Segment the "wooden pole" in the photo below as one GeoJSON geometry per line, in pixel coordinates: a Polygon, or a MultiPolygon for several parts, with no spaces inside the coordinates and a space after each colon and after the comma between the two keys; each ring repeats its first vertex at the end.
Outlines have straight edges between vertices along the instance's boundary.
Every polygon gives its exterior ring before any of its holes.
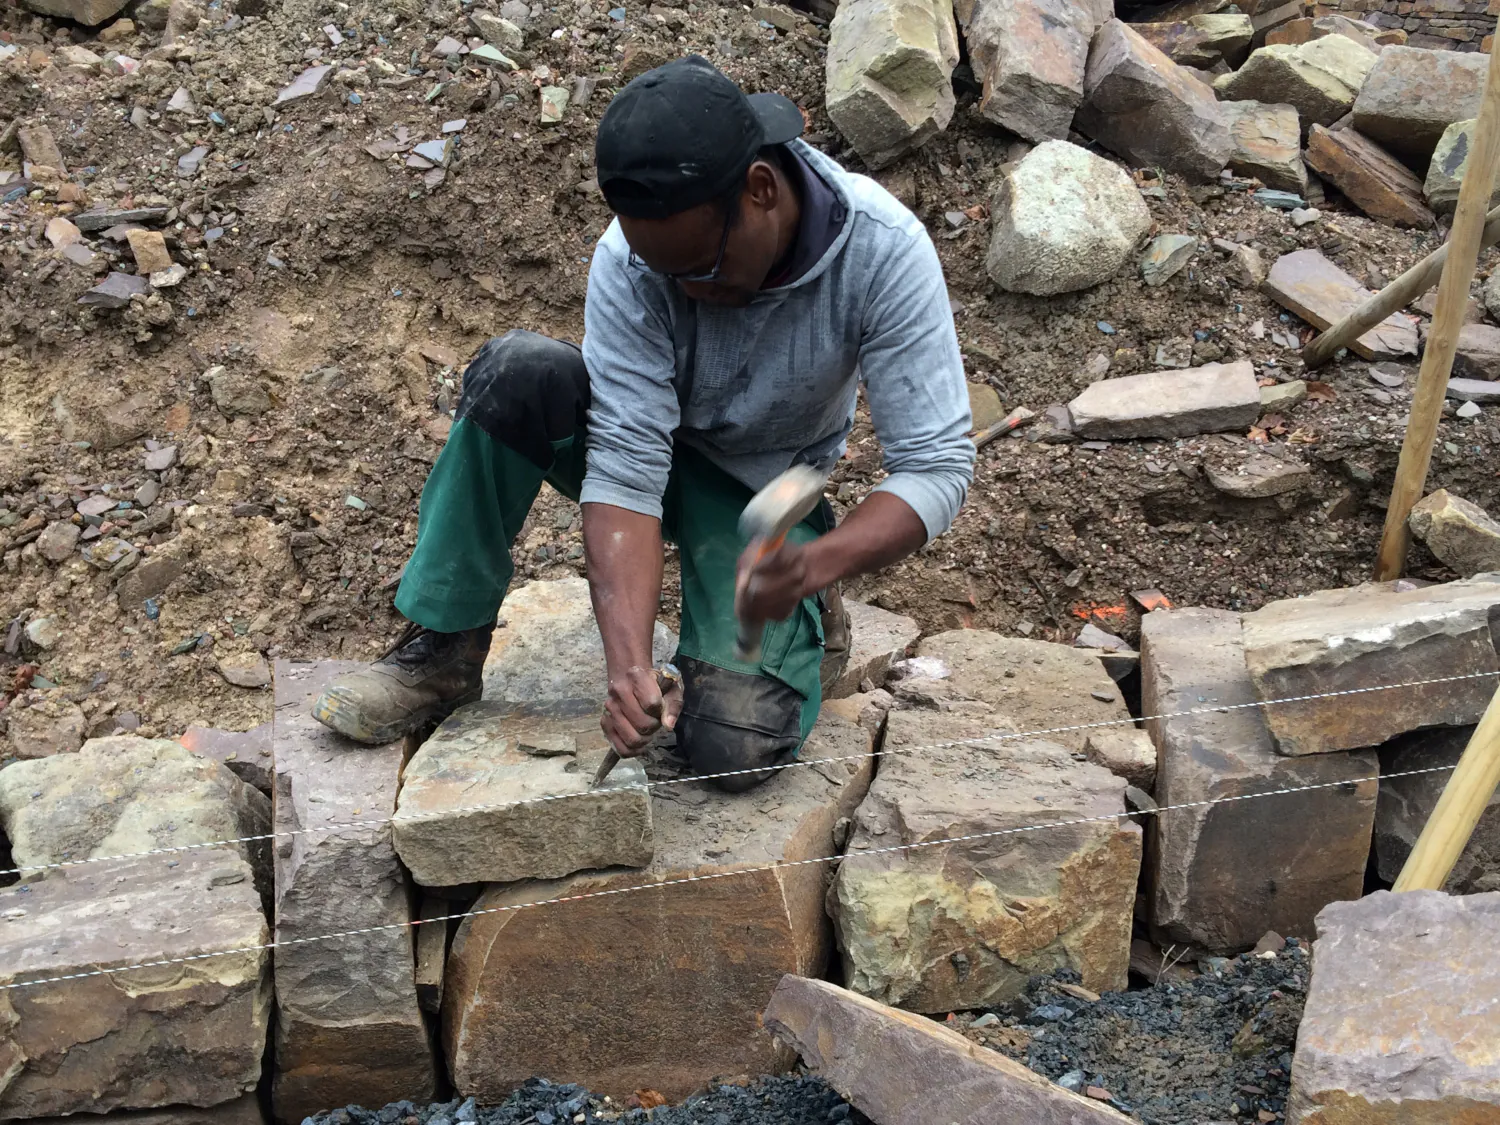
{"type": "Polygon", "coordinates": [[[1459,332],[1462,327],[1488,206],[1500,161],[1500,66],[1490,66],[1474,134],[1474,145],[1463,181],[1449,241],[1449,254],[1439,283],[1435,312],[1420,371],[1376,561],[1375,576],[1378,581],[1392,580],[1402,573],[1409,544],[1408,514],[1424,489],[1459,332]]]}
{"type": "MultiPolygon", "coordinates": [[[[1327,330],[1309,342],[1300,355],[1308,369],[1319,367],[1329,361],[1336,352],[1423,294],[1438,282],[1448,255],[1449,241],[1392,281],[1327,330]]],[[[1500,207],[1495,207],[1486,217],[1480,249],[1488,248],[1500,241],[1500,207]]]]}
{"type": "Polygon", "coordinates": [[[1480,817],[1500,784],[1500,687],[1494,695],[1393,887],[1397,892],[1420,889],[1441,890],[1454,865],[1462,854],[1480,817]]]}

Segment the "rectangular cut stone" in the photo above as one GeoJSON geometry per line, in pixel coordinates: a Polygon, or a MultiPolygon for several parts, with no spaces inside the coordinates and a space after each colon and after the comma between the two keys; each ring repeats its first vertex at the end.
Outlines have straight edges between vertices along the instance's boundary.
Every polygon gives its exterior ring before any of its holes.
{"type": "Polygon", "coordinates": [[[1257,177],[1270,188],[1302,195],[1307,188],[1307,171],[1302,157],[1300,124],[1297,108],[1286,104],[1264,104],[1253,101],[1224,101],[1220,106],[1230,124],[1234,148],[1230,158],[1230,167],[1239,174],[1257,177]]]}
{"type": "Polygon", "coordinates": [[[276,770],[273,823],[280,836],[275,842],[277,942],[373,927],[375,932],[279,948],[274,964],[278,1009],[273,1100],[277,1120],[294,1124],[307,1115],[351,1103],[378,1105],[405,1098],[420,1102],[434,1094],[435,1070],[426,1027],[417,1000],[409,890],[386,822],[394,813],[403,755],[401,743],[379,747],[357,746],[323,727],[310,715],[310,702],[337,675],[361,666],[353,662],[296,663],[278,660],[275,673],[274,753],[276,770]]]}
{"type": "Polygon", "coordinates": [[[1311,979],[1293,1063],[1287,1125],[1485,1125],[1500,1120],[1500,957],[1500,893],[1454,896],[1426,890],[1393,894],[1382,890],[1359,901],[1332,904],[1319,915],[1311,979]]]}
{"type": "Polygon", "coordinates": [[[1240,615],[1217,609],[1187,608],[1149,613],[1142,620],[1142,710],[1149,715],[1176,715],[1146,723],[1158,753],[1155,800],[1173,811],[1151,818],[1150,861],[1151,923],[1159,945],[1184,944],[1224,955],[1252,947],[1268,928],[1286,936],[1311,937],[1317,912],[1331,901],[1358,897],[1362,890],[1377,795],[1378,764],[1372,751],[1289,758],[1277,754],[1262,713],[1253,707],[1219,712],[1213,708],[1254,702],[1256,695],[1246,669],[1240,615]],[[1328,786],[1257,800],[1235,798],[1310,785],[1328,786]],[[1174,807],[1203,800],[1223,803],[1180,809],[1174,807]]]}
{"type": "MultiPolygon", "coordinates": [[[[1320,330],[1326,329],[1352,311],[1373,293],[1316,250],[1306,249],[1283,255],[1274,263],[1261,291],[1320,330]]],[[[1397,359],[1418,354],[1418,332],[1412,321],[1400,312],[1395,312],[1351,343],[1350,348],[1365,360],[1397,359]]]]}
{"type": "Polygon", "coordinates": [[[256,1095],[249,1094],[232,1102],[205,1108],[178,1106],[161,1109],[118,1111],[99,1117],[93,1115],[37,1118],[28,1120],[26,1125],[265,1125],[265,1119],[256,1095]]]}
{"type": "Polygon", "coordinates": [[[0,1120],[189,1104],[218,1105],[256,1090],[271,1007],[269,933],[248,863],[227,849],[214,849],[61,869],[36,882],[0,891],[0,985],[207,954],[201,959],[0,991],[0,1120]]]}
{"type": "Polygon", "coordinates": [[[1311,168],[1336,187],[1352,202],[1370,217],[1400,226],[1425,228],[1434,225],[1434,216],[1424,203],[1422,182],[1407,168],[1382,148],[1353,129],[1331,131],[1320,125],[1313,125],[1309,135],[1306,159],[1311,168]]]}
{"type": "Polygon", "coordinates": [[[845,600],[844,604],[850,618],[850,655],[844,673],[824,694],[824,700],[843,698],[859,692],[861,682],[868,678],[877,689],[884,683],[892,662],[905,656],[906,649],[920,637],[921,628],[913,619],[853,600],[845,600]]]}
{"type": "Polygon", "coordinates": [[[832,952],[831,926],[823,905],[827,864],[773,866],[835,855],[835,827],[863,798],[872,771],[871,736],[854,724],[825,711],[802,750],[801,760],[845,758],[784,769],[751,793],[730,795],[693,781],[656,790],[656,853],[649,870],[583,873],[565,880],[490,886],[475,906],[484,913],[464,920],[450,950],[444,992],[443,1039],[453,1081],[460,1094],[496,1103],[529,1077],[541,1073],[620,1099],[645,1086],[678,1100],[718,1076],[785,1070],[791,1060],[759,1023],[759,1010],[783,973],[821,974],[832,952]],[[589,894],[567,902],[524,908],[528,903],[589,894]]]}
{"type": "Polygon", "coordinates": [[[1173,438],[1227,430],[1242,430],[1254,423],[1260,416],[1260,395],[1253,364],[1244,360],[1226,364],[1213,363],[1197,368],[1147,373],[1102,380],[1090,385],[1069,404],[1076,434],[1088,439],[1173,438]]]}
{"type": "Polygon", "coordinates": [[[609,746],[599,726],[600,703],[581,699],[547,703],[513,703],[486,700],[462,707],[440,725],[406,765],[393,829],[395,850],[420,886],[454,886],[467,883],[559,878],[581,870],[616,866],[641,867],[651,862],[653,842],[651,806],[644,770],[638,760],[622,760],[597,791],[591,784],[609,746]]]}
{"type": "Polygon", "coordinates": [[[1127,983],[1132,914],[1141,863],[1141,829],[1123,816],[1125,782],[1099,765],[1075,761],[1066,747],[1041,739],[1007,740],[986,745],[942,745],[975,739],[1008,725],[998,713],[957,715],[903,709],[889,713],[880,771],[855,816],[855,828],[829,897],[849,988],[880,1001],[927,1014],[988,1007],[1014,1000],[1031,976],[1066,968],[1079,972],[1084,986],[1098,992],[1123,990],[1127,983]],[[1121,817],[1041,831],[1022,831],[1026,826],[1116,815],[1121,817]],[[884,849],[927,842],[931,845],[897,852],[884,849]],[[1013,834],[961,840],[1011,829],[1013,834]]]}
{"type": "Polygon", "coordinates": [[[1448,124],[1477,117],[1487,71],[1488,55],[1393,45],[1382,52],[1361,88],[1353,109],[1353,127],[1417,169],[1424,170],[1448,124]]]}
{"type": "MultiPolygon", "coordinates": [[[[1500,670],[1489,620],[1492,608],[1500,604],[1500,575],[1484,575],[1462,581],[1399,591],[1390,583],[1373,583],[1274,602],[1244,617],[1245,658],[1259,699],[1267,700],[1500,670]]],[[[1375,746],[1399,734],[1424,727],[1476,723],[1497,688],[1494,677],[1478,678],[1275,705],[1265,709],[1268,724],[1282,754],[1299,755],[1375,746]]]]}
{"type": "Polygon", "coordinates": [[[788,975],[777,985],[764,1015],[765,1025],[823,1079],[865,1115],[881,1125],[999,1125],[1122,1125],[1129,1120],[1111,1109],[1049,1081],[1017,1062],[927,1018],[887,1006],[823,981],[788,975]]]}

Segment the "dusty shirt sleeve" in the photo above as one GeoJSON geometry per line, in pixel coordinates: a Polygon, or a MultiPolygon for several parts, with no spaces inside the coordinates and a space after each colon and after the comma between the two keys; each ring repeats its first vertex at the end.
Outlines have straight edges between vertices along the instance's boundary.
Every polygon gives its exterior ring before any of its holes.
{"type": "Polygon", "coordinates": [[[580,502],[608,504],[659,518],[671,464],[672,436],[679,420],[679,404],[673,384],[674,358],[669,309],[663,296],[645,277],[633,278],[627,244],[614,223],[597,246],[590,268],[585,311],[585,332],[582,348],[591,388],[585,473],[580,502]]]}
{"type": "Polygon", "coordinates": [[[887,477],[874,490],[892,493],[908,503],[923,520],[929,540],[946,531],[956,517],[972,480],[976,449],[967,435],[971,425],[967,388],[949,298],[940,263],[928,235],[913,221],[912,237],[893,241],[891,255],[877,270],[865,311],[859,362],[875,433],[883,449],[887,477]]]}

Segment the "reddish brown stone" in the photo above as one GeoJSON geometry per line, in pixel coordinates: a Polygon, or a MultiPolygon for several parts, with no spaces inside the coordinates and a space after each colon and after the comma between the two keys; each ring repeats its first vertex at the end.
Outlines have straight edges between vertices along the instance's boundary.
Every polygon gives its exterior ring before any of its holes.
{"type": "MultiPolygon", "coordinates": [[[[1309,249],[1284,255],[1275,262],[1261,288],[1264,293],[1319,329],[1326,329],[1373,294],[1318,251],[1309,249]]],[[[1365,359],[1392,359],[1417,355],[1419,334],[1411,320],[1398,311],[1352,342],[1350,348],[1365,359]]]]}
{"type": "Polygon", "coordinates": [[[1435,218],[1423,201],[1422,184],[1412,172],[1378,145],[1352,128],[1334,132],[1320,125],[1314,125],[1309,134],[1306,157],[1309,166],[1337,188],[1360,209],[1373,218],[1400,226],[1423,228],[1434,226],[1435,218]]]}

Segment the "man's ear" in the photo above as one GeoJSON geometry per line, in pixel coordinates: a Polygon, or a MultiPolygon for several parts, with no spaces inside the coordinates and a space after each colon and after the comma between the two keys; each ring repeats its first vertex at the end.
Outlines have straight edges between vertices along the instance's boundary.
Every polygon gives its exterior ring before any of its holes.
{"type": "Polygon", "coordinates": [[[772,165],[765,160],[755,160],[747,171],[746,192],[752,201],[762,210],[769,211],[778,204],[781,192],[781,184],[772,165]]]}

